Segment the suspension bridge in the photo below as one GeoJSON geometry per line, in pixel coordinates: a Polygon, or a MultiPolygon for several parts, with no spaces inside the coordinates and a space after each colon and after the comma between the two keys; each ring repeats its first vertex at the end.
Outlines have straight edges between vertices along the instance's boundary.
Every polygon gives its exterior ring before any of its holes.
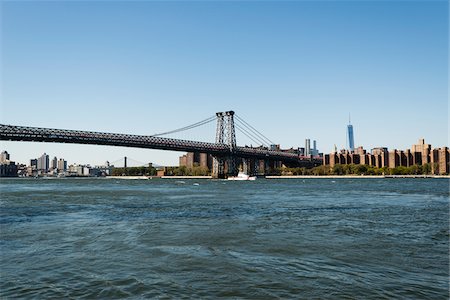
{"type": "Polygon", "coordinates": [[[19,126],[0,124],[0,140],[83,144],[104,145],[165,150],[206,153],[213,155],[213,177],[220,178],[237,175],[240,165],[246,173],[256,173],[261,165],[266,165],[270,162],[279,162],[291,166],[306,166],[321,165],[321,160],[301,157],[296,153],[277,150],[270,146],[274,143],[251,125],[231,111],[217,113],[213,116],[198,122],[171,131],[150,135],[140,135],[59,129],[19,126]],[[163,137],[176,133],[193,129],[213,122],[217,122],[215,142],[204,142],[163,137]],[[236,139],[236,129],[258,145],[258,147],[238,146],[236,139]]]}

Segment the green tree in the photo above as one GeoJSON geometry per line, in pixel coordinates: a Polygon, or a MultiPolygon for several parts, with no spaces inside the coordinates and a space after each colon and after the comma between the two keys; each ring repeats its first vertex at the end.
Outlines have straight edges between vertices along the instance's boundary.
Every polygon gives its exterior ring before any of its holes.
{"type": "Polygon", "coordinates": [[[337,175],[343,175],[344,173],[344,169],[342,165],[341,164],[337,164],[333,166],[332,170],[332,174],[337,175]]]}

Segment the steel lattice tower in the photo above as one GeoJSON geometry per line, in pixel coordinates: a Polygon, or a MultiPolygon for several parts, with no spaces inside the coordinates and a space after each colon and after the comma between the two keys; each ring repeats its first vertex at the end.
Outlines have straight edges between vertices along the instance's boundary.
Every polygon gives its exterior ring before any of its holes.
{"type": "Polygon", "coordinates": [[[227,145],[230,151],[230,155],[226,157],[220,156],[215,156],[213,163],[213,177],[220,178],[225,178],[225,165],[226,167],[227,174],[232,176],[236,175],[238,171],[237,167],[237,160],[234,154],[236,147],[236,137],[234,121],[234,111],[228,111],[226,112],[220,112],[216,113],[217,118],[216,139],[216,144],[223,144],[227,145]]]}
{"type": "MultiPolygon", "coordinates": [[[[217,112],[216,114],[217,118],[216,137],[216,141],[215,139],[216,144],[224,144],[225,123],[224,114],[223,112],[217,112]]],[[[219,178],[224,176],[224,165],[225,161],[224,161],[223,157],[214,156],[213,159],[213,177],[219,178]]]]}

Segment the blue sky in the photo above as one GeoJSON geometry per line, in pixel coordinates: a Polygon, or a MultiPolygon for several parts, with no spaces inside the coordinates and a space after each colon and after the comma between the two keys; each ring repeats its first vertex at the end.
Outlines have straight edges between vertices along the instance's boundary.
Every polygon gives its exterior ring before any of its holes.
{"type": "MultiPolygon", "coordinates": [[[[305,138],[316,139],[320,150],[329,153],[336,144],[339,149],[346,146],[346,127],[350,112],[355,134],[355,144],[369,149],[376,146],[403,149],[408,148],[422,136],[435,147],[448,145],[448,1],[205,1],[97,1],[2,1],[1,6],[1,123],[45,127],[142,134],[150,134],[167,131],[205,119],[217,112],[231,109],[283,148],[303,146],[305,138]]],[[[95,146],[10,142],[1,142],[1,148],[10,152],[14,160],[24,162],[45,152],[75,162],[95,164],[115,160],[126,155],[138,161],[169,165],[178,163],[179,152],[95,146]]],[[[173,137],[214,141],[214,124],[206,128],[173,137]]],[[[252,143],[238,134],[238,145],[252,143]]]]}

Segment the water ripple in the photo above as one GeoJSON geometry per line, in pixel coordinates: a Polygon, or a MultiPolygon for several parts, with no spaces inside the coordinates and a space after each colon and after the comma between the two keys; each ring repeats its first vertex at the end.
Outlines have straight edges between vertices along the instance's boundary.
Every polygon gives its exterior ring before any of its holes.
{"type": "Polygon", "coordinates": [[[328,180],[324,179],[292,180],[257,180],[251,184],[210,180],[200,181],[186,180],[184,185],[171,180],[140,181],[88,179],[41,180],[1,179],[0,184],[0,298],[53,298],[57,299],[130,298],[164,298],[187,299],[197,298],[290,299],[294,298],[317,299],[329,298],[358,299],[448,299],[449,257],[449,180],[422,179],[382,180],[328,180]]]}

